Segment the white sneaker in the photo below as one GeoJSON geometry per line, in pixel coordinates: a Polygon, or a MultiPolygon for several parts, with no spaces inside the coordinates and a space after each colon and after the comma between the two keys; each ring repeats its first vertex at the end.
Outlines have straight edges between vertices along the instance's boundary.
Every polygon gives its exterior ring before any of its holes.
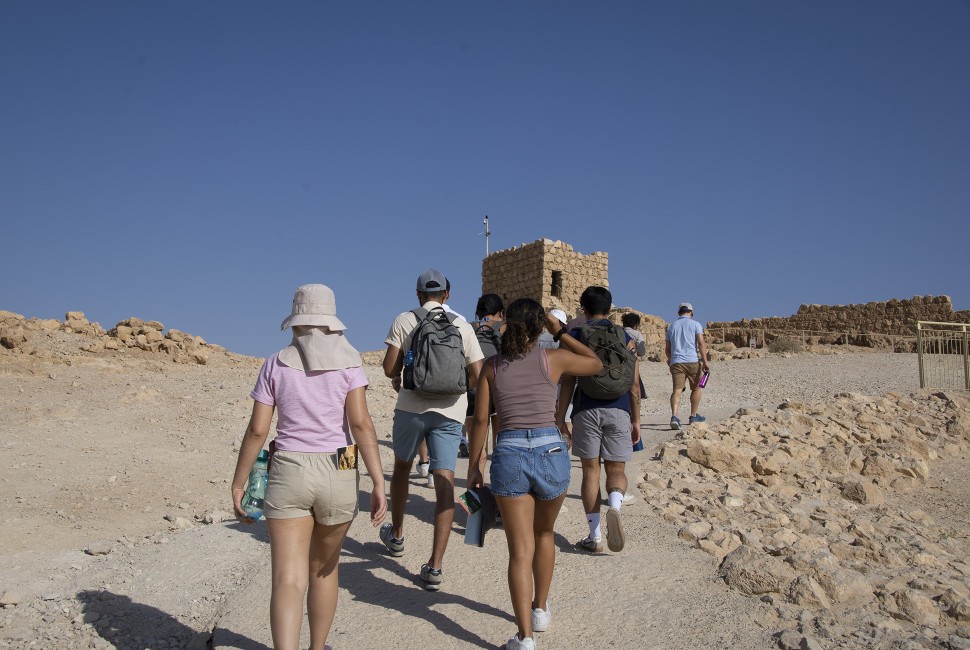
{"type": "Polygon", "coordinates": [[[429,473],[427,476],[427,487],[434,488],[435,486],[434,475],[429,473]]]}
{"type": "Polygon", "coordinates": [[[420,462],[420,460],[417,464],[417,472],[419,476],[423,478],[429,476],[429,472],[430,462],[420,462]]]}
{"type": "Polygon", "coordinates": [[[636,495],[629,493],[625,493],[622,502],[625,505],[632,503],[636,501],[636,495]]]}
{"type": "Polygon", "coordinates": [[[534,650],[536,646],[534,638],[528,637],[520,640],[517,634],[507,641],[504,647],[507,650],[534,650]]]}
{"type": "Polygon", "coordinates": [[[532,627],[535,632],[546,632],[551,622],[551,607],[547,599],[547,606],[546,611],[536,607],[532,610],[531,617],[532,627]]]}

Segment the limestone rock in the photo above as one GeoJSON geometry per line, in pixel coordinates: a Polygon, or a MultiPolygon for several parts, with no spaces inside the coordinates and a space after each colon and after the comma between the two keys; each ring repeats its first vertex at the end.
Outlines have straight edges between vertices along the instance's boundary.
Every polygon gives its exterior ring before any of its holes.
{"type": "Polygon", "coordinates": [[[864,505],[876,505],[884,503],[885,497],[879,488],[870,482],[861,480],[850,480],[845,482],[842,491],[842,496],[852,501],[855,501],[864,505]]]}
{"type": "Polygon", "coordinates": [[[940,618],[940,612],[933,601],[915,589],[907,589],[893,594],[901,617],[918,625],[934,626],[939,624],[940,618]]]}
{"type": "Polygon", "coordinates": [[[88,547],[84,549],[84,552],[89,555],[108,555],[112,550],[112,543],[105,541],[92,542],[88,547]]]}
{"type": "Polygon", "coordinates": [[[726,443],[703,440],[690,440],[687,447],[687,456],[693,462],[721,473],[729,472],[745,477],[752,477],[753,473],[751,460],[754,456],[726,443]]]}
{"type": "Polygon", "coordinates": [[[754,595],[770,593],[779,593],[785,590],[795,576],[791,569],[782,561],[764,554],[748,546],[743,545],[727,555],[721,565],[719,574],[728,585],[748,595],[754,595]]]}

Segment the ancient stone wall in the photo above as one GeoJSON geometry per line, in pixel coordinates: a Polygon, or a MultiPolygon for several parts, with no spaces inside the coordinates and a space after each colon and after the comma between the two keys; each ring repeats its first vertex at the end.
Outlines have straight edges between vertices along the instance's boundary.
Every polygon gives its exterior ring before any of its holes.
{"type": "Polygon", "coordinates": [[[548,309],[560,308],[572,317],[577,313],[580,295],[587,286],[596,285],[608,287],[608,253],[596,252],[587,255],[576,252],[571,245],[560,241],[541,239],[531,243],[495,252],[484,258],[482,268],[482,292],[499,294],[506,304],[517,298],[526,297],[535,299],[548,309]]]}
{"type": "Polygon", "coordinates": [[[970,322],[970,311],[954,311],[949,296],[916,296],[908,300],[893,299],[885,302],[832,306],[818,305],[802,305],[794,316],[748,319],[732,322],[708,322],[707,327],[717,338],[743,346],[748,346],[750,335],[757,337],[759,346],[779,336],[790,335],[805,338],[811,343],[846,343],[876,347],[910,347],[910,337],[916,337],[916,321],[955,322],[970,322]]]}

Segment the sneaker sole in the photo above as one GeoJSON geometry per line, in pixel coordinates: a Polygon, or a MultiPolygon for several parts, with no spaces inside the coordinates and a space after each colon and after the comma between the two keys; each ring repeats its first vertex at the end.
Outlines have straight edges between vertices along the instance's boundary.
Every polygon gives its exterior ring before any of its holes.
{"type": "Polygon", "coordinates": [[[440,590],[441,583],[432,583],[428,582],[421,578],[423,584],[423,588],[428,591],[436,591],[440,590]]]}
{"type": "Polygon", "coordinates": [[[607,512],[606,518],[607,520],[607,542],[609,550],[613,552],[617,552],[622,551],[625,545],[625,539],[622,521],[620,516],[620,512],[614,508],[610,508],[607,512]]]}
{"type": "Polygon", "coordinates": [[[681,424],[672,422],[670,424],[670,429],[673,430],[680,430],[681,428],[681,424]]]}

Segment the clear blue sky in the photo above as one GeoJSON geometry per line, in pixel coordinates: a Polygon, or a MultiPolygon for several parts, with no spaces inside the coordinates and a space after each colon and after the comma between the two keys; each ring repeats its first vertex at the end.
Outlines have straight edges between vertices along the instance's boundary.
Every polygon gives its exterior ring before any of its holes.
{"type": "Polygon", "coordinates": [[[608,251],[614,302],[672,319],[678,301],[691,300],[701,321],[792,314],[801,303],[843,304],[926,294],[950,294],[957,308],[970,308],[967,265],[970,221],[970,5],[967,1],[673,2],[233,2],[4,2],[0,12],[0,308],[43,318],[78,309],[108,327],[129,316],[156,319],[242,353],[266,356],[289,341],[278,329],[298,284],[318,281],[332,286],[351,341],[362,350],[379,349],[394,314],[413,307],[415,277],[428,266],[445,271],[454,285],[452,306],[470,316],[481,289],[482,217],[490,215],[493,251],[546,237],[570,242],[579,252],[608,251]]]}

